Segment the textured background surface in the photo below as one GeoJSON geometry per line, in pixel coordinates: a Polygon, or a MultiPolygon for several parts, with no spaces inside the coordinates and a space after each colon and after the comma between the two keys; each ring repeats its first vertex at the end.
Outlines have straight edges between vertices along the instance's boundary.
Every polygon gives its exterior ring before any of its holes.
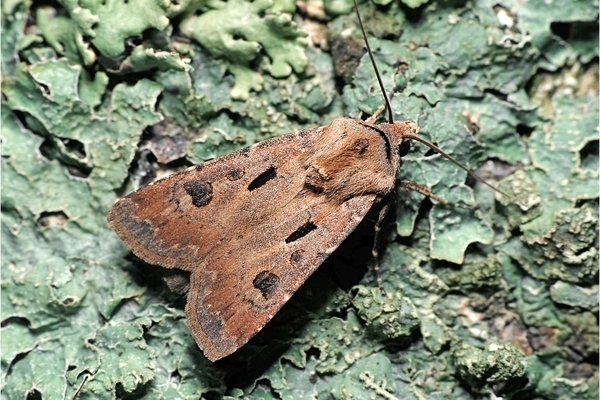
{"type": "Polygon", "coordinates": [[[170,293],[160,278],[160,269],[136,261],[108,227],[104,217],[116,198],[190,162],[198,163],[263,139],[305,127],[324,125],[334,117],[369,115],[383,102],[367,57],[349,1],[309,1],[298,7],[291,1],[169,2],[165,1],[79,2],[63,0],[39,5],[15,0],[2,2],[2,223],[1,334],[2,398],[182,398],[344,398],[461,399],[490,398],[598,398],[598,1],[464,1],[362,3],[360,7],[386,88],[399,90],[392,100],[396,118],[418,122],[421,134],[470,167],[515,197],[511,201],[469,181],[465,173],[417,143],[406,158],[400,175],[431,187],[434,193],[451,200],[480,205],[478,211],[437,206],[415,194],[401,194],[382,241],[381,274],[389,297],[378,292],[372,272],[367,272],[373,227],[366,221],[256,338],[231,357],[215,365],[203,359],[186,328],[181,297],[170,293]]]}

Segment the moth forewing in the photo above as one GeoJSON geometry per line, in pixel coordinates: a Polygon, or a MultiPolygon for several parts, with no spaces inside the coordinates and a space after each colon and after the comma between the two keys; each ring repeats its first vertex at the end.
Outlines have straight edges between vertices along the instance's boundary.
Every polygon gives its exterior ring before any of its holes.
{"type": "Polygon", "coordinates": [[[399,160],[398,145],[404,135],[416,133],[415,125],[408,123],[374,125],[347,118],[338,118],[326,126],[293,133],[272,139],[173,175],[137,191],[118,201],[108,215],[110,225],[132,251],[146,262],[189,271],[191,275],[186,310],[188,325],[197,343],[209,359],[216,360],[232,353],[244,344],[262,328],[304,282],[355,228],[369,210],[377,197],[389,194],[393,188],[399,160]]]}

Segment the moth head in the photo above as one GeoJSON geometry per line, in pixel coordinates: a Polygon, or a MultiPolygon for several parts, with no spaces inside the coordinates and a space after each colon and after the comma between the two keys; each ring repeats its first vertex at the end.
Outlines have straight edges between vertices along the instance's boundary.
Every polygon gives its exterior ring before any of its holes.
{"type": "Polygon", "coordinates": [[[410,142],[416,137],[418,137],[418,126],[414,123],[407,121],[396,121],[398,122],[390,123],[385,122],[376,125],[374,128],[384,135],[389,146],[395,148],[397,154],[401,157],[406,156],[411,146],[410,142]]]}

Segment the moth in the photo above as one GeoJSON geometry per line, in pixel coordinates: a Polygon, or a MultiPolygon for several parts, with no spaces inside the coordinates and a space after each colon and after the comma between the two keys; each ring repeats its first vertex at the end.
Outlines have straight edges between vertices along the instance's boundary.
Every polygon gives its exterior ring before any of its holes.
{"type": "MultiPolygon", "coordinates": [[[[355,228],[377,201],[389,197],[395,188],[402,156],[406,155],[410,139],[428,143],[419,137],[417,125],[411,122],[394,122],[388,99],[384,91],[390,122],[376,124],[374,116],[365,121],[348,118],[336,118],[328,125],[294,132],[262,142],[164,178],[117,201],[108,215],[108,223],[131,251],[148,263],[190,272],[190,283],[185,310],[188,326],[196,342],[207,358],[214,361],[231,354],[243,345],[265,325],[307,279],[355,228]]],[[[364,29],[358,15],[368,53],[372,57],[364,29]]]]}

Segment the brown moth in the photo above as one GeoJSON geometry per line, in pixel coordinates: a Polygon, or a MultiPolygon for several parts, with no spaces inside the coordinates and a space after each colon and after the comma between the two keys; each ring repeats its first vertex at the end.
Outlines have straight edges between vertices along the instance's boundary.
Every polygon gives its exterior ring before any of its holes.
{"type": "MultiPolygon", "coordinates": [[[[391,122],[376,124],[374,116],[366,121],[338,117],[328,125],[299,131],[265,141],[164,178],[117,201],[108,215],[109,225],[137,256],[149,263],[190,272],[190,284],[185,311],[189,328],[196,342],[208,359],[215,361],[235,352],[264,326],[308,278],[356,227],[378,199],[386,198],[394,190],[403,152],[408,150],[408,140],[424,141],[417,136],[417,126],[411,122],[393,122],[388,99],[385,95],[391,122]]],[[[411,189],[424,190],[415,184],[411,189]]]]}

